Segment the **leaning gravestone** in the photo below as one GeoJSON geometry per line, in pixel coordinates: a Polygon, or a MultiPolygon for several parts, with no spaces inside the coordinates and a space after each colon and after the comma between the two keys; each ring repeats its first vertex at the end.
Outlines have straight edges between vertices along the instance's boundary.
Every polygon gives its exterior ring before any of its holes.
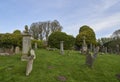
{"type": "Polygon", "coordinates": [[[64,50],[63,43],[65,41],[60,41],[60,54],[64,55],[62,54],[64,54],[64,50]]]}
{"type": "Polygon", "coordinates": [[[25,27],[25,32],[24,30],[23,35],[22,46],[23,44],[22,49],[22,55],[21,59],[22,61],[26,61],[27,57],[29,53],[29,51],[31,47],[31,36],[28,31],[28,27],[25,27]]]}
{"type": "Polygon", "coordinates": [[[26,76],[27,76],[31,73],[33,65],[33,62],[34,56],[32,55],[28,57],[28,60],[26,70],[26,76]]]}
{"type": "Polygon", "coordinates": [[[94,60],[95,60],[99,51],[99,46],[97,46],[94,50],[94,52],[92,56],[89,52],[90,51],[87,51],[86,56],[86,65],[90,67],[91,69],[93,66],[94,60]]]}
{"type": "Polygon", "coordinates": [[[88,52],[90,51],[87,51],[86,58],[86,65],[91,68],[93,67],[93,60],[94,62],[92,55],[88,52]]]}
{"type": "Polygon", "coordinates": [[[30,55],[27,60],[28,60],[26,68],[26,76],[27,76],[31,73],[33,66],[33,62],[36,57],[35,53],[33,49],[30,50],[30,55]]]}

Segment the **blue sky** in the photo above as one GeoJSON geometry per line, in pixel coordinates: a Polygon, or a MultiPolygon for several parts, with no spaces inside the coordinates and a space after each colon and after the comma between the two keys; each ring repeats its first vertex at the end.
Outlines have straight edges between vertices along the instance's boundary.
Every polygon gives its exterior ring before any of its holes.
{"type": "Polygon", "coordinates": [[[68,34],[70,34],[76,36],[78,33],[80,27],[84,25],[88,25],[89,26],[95,31],[96,35],[97,38],[106,37],[111,35],[115,30],[120,29],[120,0],[0,0],[0,33],[12,32],[17,29],[21,30],[22,31],[24,30],[24,26],[26,25],[30,26],[33,22],[48,21],[58,20],[63,27],[63,32],[65,32],[68,34]]]}

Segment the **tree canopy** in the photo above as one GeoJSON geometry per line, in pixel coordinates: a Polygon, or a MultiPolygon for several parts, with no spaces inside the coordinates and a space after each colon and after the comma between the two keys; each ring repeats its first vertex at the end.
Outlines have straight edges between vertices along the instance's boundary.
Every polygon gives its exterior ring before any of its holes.
{"type": "Polygon", "coordinates": [[[74,46],[75,38],[73,36],[69,35],[65,34],[67,33],[56,31],[58,32],[54,32],[49,36],[48,41],[48,45],[53,48],[58,48],[59,50],[60,46],[60,41],[64,41],[64,49],[70,49],[74,46]]]}
{"type": "Polygon", "coordinates": [[[17,46],[22,47],[22,36],[20,31],[19,30],[15,30],[12,34],[8,33],[4,34],[0,34],[0,47],[5,48],[9,48],[13,46],[16,47],[17,46]]]}
{"type": "Polygon", "coordinates": [[[76,37],[76,39],[75,43],[77,47],[81,47],[83,42],[83,38],[85,37],[85,40],[89,48],[90,44],[94,44],[95,46],[96,42],[96,38],[95,33],[93,30],[93,29],[86,25],[85,25],[81,27],[80,26],[79,33],[76,37]]]}

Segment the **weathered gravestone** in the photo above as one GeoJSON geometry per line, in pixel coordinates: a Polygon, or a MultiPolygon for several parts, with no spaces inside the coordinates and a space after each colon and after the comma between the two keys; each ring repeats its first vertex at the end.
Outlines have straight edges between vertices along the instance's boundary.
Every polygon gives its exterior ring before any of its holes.
{"type": "Polygon", "coordinates": [[[65,82],[66,82],[67,78],[64,76],[59,76],[57,77],[58,81],[65,82]]]}
{"type": "Polygon", "coordinates": [[[31,73],[33,65],[33,62],[34,56],[32,55],[28,57],[28,60],[26,70],[26,76],[27,76],[31,73]]]}
{"type": "Polygon", "coordinates": [[[27,57],[28,62],[27,60],[26,72],[26,76],[27,76],[31,73],[33,66],[33,62],[36,57],[35,53],[33,49],[31,49],[30,52],[30,56],[27,57]]]}
{"type": "Polygon", "coordinates": [[[116,54],[119,54],[119,45],[116,45],[116,54]]]}
{"type": "Polygon", "coordinates": [[[91,68],[93,67],[93,60],[94,62],[92,55],[88,52],[90,51],[87,51],[86,58],[86,63],[85,64],[91,68]]]}
{"type": "Polygon", "coordinates": [[[17,46],[15,49],[15,54],[21,53],[20,52],[20,47],[17,46]]]}
{"type": "Polygon", "coordinates": [[[25,27],[25,30],[23,34],[22,46],[23,44],[22,49],[22,55],[21,59],[22,61],[26,61],[27,57],[29,53],[29,51],[31,47],[31,36],[28,31],[28,27],[25,27]]]}
{"type": "Polygon", "coordinates": [[[107,47],[105,47],[105,53],[107,53],[108,49],[107,51],[107,47]]]}
{"type": "Polygon", "coordinates": [[[119,81],[120,82],[120,74],[117,74],[115,75],[116,77],[119,81]]]}
{"type": "Polygon", "coordinates": [[[60,41],[60,54],[64,55],[62,54],[64,54],[64,49],[63,42],[65,41],[60,41]]]}
{"type": "Polygon", "coordinates": [[[94,60],[95,60],[99,51],[99,47],[96,47],[94,52],[92,56],[91,52],[90,54],[89,51],[87,51],[86,56],[86,65],[90,67],[91,69],[93,66],[94,60]]]}
{"type": "Polygon", "coordinates": [[[93,49],[93,46],[91,42],[90,46],[90,50],[92,53],[93,49]]]}
{"type": "Polygon", "coordinates": [[[35,43],[35,49],[37,49],[37,43],[35,43]]]}
{"type": "Polygon", "coordinates": [[[30,51],[30,55],[33,55],[35,60],[36,58],[35,52],[32,48],[30,51]]]}
{"type": "Polygon", "coordinates": [[[99,51],[99,46],[97,46],[94,50],[93,58],[95,59],[96,58],[99,51]]]}
{"type": "Polygon", "coordinates": [[[85,39],[85,35],[83,38],[82,50],[82,52],[84,55],[87,51],[87,45],[85,39]]]}

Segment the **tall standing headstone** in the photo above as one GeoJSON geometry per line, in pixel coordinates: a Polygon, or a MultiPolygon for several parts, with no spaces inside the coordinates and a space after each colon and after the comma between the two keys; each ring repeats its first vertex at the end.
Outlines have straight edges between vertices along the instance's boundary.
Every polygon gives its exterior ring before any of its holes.
{"type": "Polygon", "coordinates": [[[93,51],[93,47],[91,42],[90,47],[90,51],[92,52],[93,51]]]}
{"type": "Polygon", "coordinates": [[[107,47],[105,47],[105,53],[107,53],[108,49],[107,51],[107,47]]]}
{"type": "Polygon", "coordinates": [[[99,51],[99,46],[98,46],[94,49],[93,58],[95,59],[96,58],[99,51]]]}
{"type": "Polygon", "coordinates": [[[31,35],[29,34],[28,27],[25,27],[25,31],[23,33],[22,48],[22,55],[21,59],[22,61],[26,61],[29,53],[29,51],[31,47],[31,35]]]}
{"type": "Polygon", "coordinates": [[[37,43],[35,43],[35,49],[37,49],[37,43]]]}
{"type": "Polygon", "coordinates": [[[85,54],[87,51],[87,45],[85,40],[85,36],[84,35],[83,40],[82,50],[82,54],[83,52],[85,54]]]}
{"type": "Polygon", "coordinates": [[[62,54],[64,54],[64,49],[63,42],[65,41],[60,41],[60,54],[64,55],[62,54]]]}
{"type": "Polygon", "coordinates": [[[116,53],[119,54],[119,45],[116,45],[116,53]]]}

